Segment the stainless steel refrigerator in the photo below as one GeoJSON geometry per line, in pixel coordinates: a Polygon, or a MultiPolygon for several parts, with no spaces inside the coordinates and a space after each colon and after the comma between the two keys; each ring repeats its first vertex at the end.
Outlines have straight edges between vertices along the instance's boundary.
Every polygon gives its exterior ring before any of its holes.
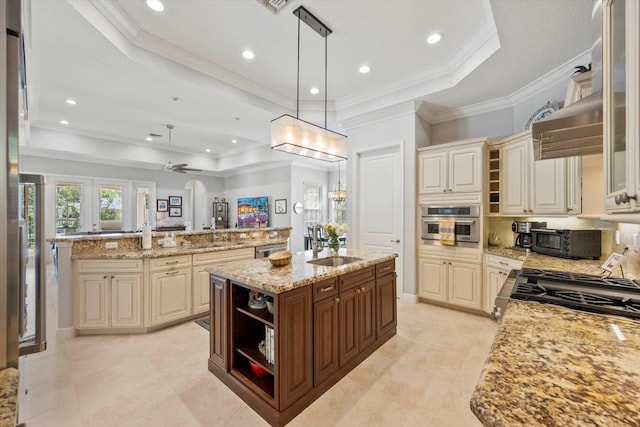
{"type": "MultiPolygon", "coordinates": [[[[32,328],[44,326],[44,281],[42,211],[42,202],[38,208],[35,203],[29,203],[34,212],[39,209],[37,220],[27,212],[27,217],[23,219],[21,232],[20,217],[25,215],[25,210],[21,208],[21,189],[18,162],[19,141],[21,120],[25,120],[28,116],[26,89],[26,70],[24,60],[24,44],[21,29],[21,0],[0,0],[0,20],[4,23],[5,29],[0,36],[0,94],[5,94],[0,106],[0,282],[0,367],[17,367],[22,346],[24,354],[44,349],[46,345],[44,341],[45,334],[43,328],[37,332],[32,328]],[[29,306],[27,301],[36,296],[36,292],[41,292],[29,306]],[[29,317],[34,318],[29,325],[29,317]],[[39,233],[38,239],[34,233],[39,233]]],[[[28,183],[40,189],[39,193],[42,200],[42,184],[28,183]]],[[[31,190],[35,198],[36,189],[31,190]]]]}

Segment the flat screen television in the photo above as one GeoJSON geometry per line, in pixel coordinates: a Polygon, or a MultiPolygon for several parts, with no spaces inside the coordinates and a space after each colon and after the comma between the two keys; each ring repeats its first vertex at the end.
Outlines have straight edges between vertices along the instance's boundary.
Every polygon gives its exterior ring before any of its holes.
{"type": "Polygon", "coordinates": [[[262,197],[252,197],[238,198],[238,228],[259,228],[268,227],[269,221],[268,196],[262,197]]]}

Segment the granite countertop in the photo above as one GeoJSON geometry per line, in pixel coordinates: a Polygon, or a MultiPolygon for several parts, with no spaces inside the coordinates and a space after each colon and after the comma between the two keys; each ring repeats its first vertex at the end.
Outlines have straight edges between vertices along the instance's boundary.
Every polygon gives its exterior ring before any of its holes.
{"type": "Polygon", "coordinates": [[[472,411],[485,426],[525,425],[530,426],[579,426],[590,425],[613,426],[640,426],[640,323],[618,317],[593,314],[554,306],[512,300],[504,317],[470,403],[472,411]],[[617,325],[624,336],[624,341],[615,334],[612,324],[617,325]]]}
{"type": "Polygon", "coordinates": [[[0,371],[0,426],[14,426],[16,422],[18,385],[19,381],[19,373],[17,369],[13,368],[5,368],[0,371]]]}
{"type": "MultiPolygon", "coordinates": [[[[603,271],[601,265],[605,262],[602,260],[580,259],[575,260],[555,257],[533,253],[527,253],[510,248],[496,247],[488,247],[484,249],[486,253],[519,260],[524,262],[523,267],[530,268],[536,268],[552,270],[568,271],[577,273],[601,275],[603,271]]],[[[611,273],[611,277],[620,277],[620,272],[618,268],[611,273]]],[[[625,278],[638,279],[632,274],[625,271],[625,278]]]]}
{"type": "Polygon", "coordinates": [[[258,246],[280,244],[286,244],[287,239],[271,239],[267,240],[254,240],[244,243],[222,242],[198,245],[188,245],[165,248],[161,247],[148,250],[111,250],[101,251],[100,254],[93,253],[81,254],[75,254],[70,257],[74,260],[81,259],[126,259],[157,258],[171,256],[186,255],[202,253],[215,252],[246,248],[254,248],[258,246]]]}
{"type": "MultiPolygon", "coordinates": [[[[361,258],[361,260],[348,264],[336,267],[321,266],[307,263],[312,257],[312,251],[307,251],[294,253],[290,264],[280,267],[274,267],[267,258],[229,262],[212,266],[206,269],[210,273],[246,284],[269,292],[280,293],[301,287],[326,279],[386,261],[394,259],[397,255],[377,253],[341,248],[338,255],[361,258]]],[[[322,258],[329,256],[328,249],[324,249],[317,257],[322,258]]]]}

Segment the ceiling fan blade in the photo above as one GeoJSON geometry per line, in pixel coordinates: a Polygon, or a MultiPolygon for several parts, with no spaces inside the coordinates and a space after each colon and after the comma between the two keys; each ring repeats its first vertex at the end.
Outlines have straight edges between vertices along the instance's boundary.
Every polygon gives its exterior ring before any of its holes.
{"type": "Polygon", "coordinates": [[[183,168],[189,165],[185,163],[181,163],[183,164],[172,164],[172,168],[176,169],[176,168],[180,169],[178,168],[183,168]]]}
{"type": "Polygon", "coordinates": [[[204,171],[202,169],[190,168],[183,167],[176,170],[185,171],[191,171],[200,172],[204,171]]]}
{"type": "Polygon", "coordinates": [[[183,173],[183,174],[186,173],[183,169],[174,169],[176,168],[170,170],[174,171],[172,172],[183,173]]]}

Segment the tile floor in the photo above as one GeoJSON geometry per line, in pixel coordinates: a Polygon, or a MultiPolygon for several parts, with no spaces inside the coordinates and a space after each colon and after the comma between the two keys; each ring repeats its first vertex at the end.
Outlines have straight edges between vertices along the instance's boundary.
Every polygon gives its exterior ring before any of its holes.
{"type": "MultiPolygon", "coordinates": [[[[63,342],[55,342],[57,286],[50,273],[48,289],[49,348],[46,352],[22,358],[19,419],[29,427],[126,426],[268,426],[264,421],[207,370],[208,332],[192,321],[146,335],[90,336],[77,337],[63,342]]],[[[498,326],[487,318],[425,304],[408,304],[399,302],[398,334],[293,420],[289,426],[480,426],[469,408],[469,400],[498,326]]]]}

